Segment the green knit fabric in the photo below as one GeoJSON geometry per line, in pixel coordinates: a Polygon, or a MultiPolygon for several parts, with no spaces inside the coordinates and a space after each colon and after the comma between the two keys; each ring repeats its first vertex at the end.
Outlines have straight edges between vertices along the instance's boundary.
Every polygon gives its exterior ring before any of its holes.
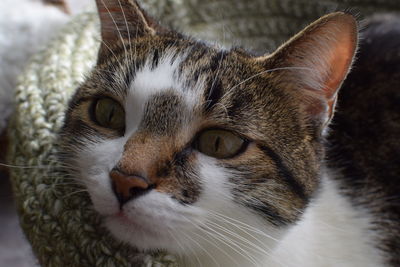
{"type": "Polygon", "coordinates": [[[173,257],[160,253],[152,255],[138,253],[129,247],[112,239],[101,225],[101,220],[93,209],[86,193],[79,187],[75,185],[77,182],[57,171],[58,166],[55,154],[57,147],[57,133],[62,125],[65,110],[69,98],[95,62],[98,48],[97,14],[87,13],[79,16],[61,32],[58,38],[51,42],[46,50],[36,55],[25,73],[21,78],[16,93],[16,112],[9,133],[11,140],[10,162],[16,166],[32,166],[12,169],[11,175],[22,227],[41,265],[58,267],[63,266],[150,266],[175,266],[173,257]]]}
{"type": "MultiPolygon", "coordinates": [[[[97,14],[92,13],[84,13],[75,18],[45,50],[35,56],[20,80],[16,93],[16,110],[9,132],[11,138],[9,160],[11,164],[27,167],[12,169],[11,175],[22,227],[41,265],[48,266],[176,266],[173,257],[162,252],[153,254],[138,253],[128,246],[115,241],[101,225],[101,219],[93,209],[87,194],[69,177],[57,171],[58,165],[55,154],[57,150],[57,133],[62,125],[65,110],[68,100],[95,62],[98,46],[97,14]]],[[[273,49],[284,40],[297,31],[305,24],[325,13],[337,9],[338,5],[328,1],[294,0],[171,0],[165,1],[147,0],[142,5],[171,26],[199,37],[228,44],[239,44],[264,51],[273,49]]],[[[367,14],[373,11],[400,10],[399,0],[339,0],[340,5],[357,6],[362,13],[367,14]]]]}

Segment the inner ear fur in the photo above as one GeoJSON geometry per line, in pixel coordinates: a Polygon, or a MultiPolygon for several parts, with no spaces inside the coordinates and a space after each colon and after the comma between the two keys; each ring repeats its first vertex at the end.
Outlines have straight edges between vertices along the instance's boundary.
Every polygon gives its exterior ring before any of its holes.
{"type": "Polygon", "coordinates": [[[293,94],[300,100],[300,103],[306,115],[320,123],[322,130],[332,118],[338,91],[342,83],[350,69],[357,49],[358,36],[357,22],[353,15],[343,12],[337,12],[326,15],[311,24],[280,47],[271,55],[256,59],[262,61],[274,62],[273,67],[283,69],[285,73],[281,79],[286,79],[293,85],[291,89],[295,87],[293,94]]]}

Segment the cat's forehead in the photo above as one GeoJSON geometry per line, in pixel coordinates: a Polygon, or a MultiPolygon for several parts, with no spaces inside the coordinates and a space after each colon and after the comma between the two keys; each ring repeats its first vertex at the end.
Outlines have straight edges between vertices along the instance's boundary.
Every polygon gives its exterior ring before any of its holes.
{"type": "Polygon", "coordinates": [[[222,62],[227,52],[223,50],[212,49],[200,46],[174,47],[169,47],[161,51],[157,48],[150,50],[142,64],[138,66],[128,84],[125,100],[125,107],[127,115],[127,128],[149,131],[153,134],[166,135],[174,135],[180,129],[191,125],[195,128],[209,107],[215,104],[223,94],[218,71],[222,71],[222,62]]]}
{"type": "Polygon", "coordinates": [[[243,56],[232,50],[226,50],[195,42],[185,41],[152,40],[144,44],[126,44],[120,49],[120,53],[110,56],[108,61],[98,65],[90,83],[82,88],[85,93],[92,94],[104,93],[115,95],[125,101],[130,102],[128,106],[145,106],[158,110],[163,109],[171,111],[173,107],[182,111],[186,109],[191,111],[203,109],[208,110],[223,98],[226,92],[236,90],[235,85],[241,82],[251,67],[243,56]]]}
{"type": "Polygon", "coordinates": [[[152,38],[146,39],[134,43],[124,42],[126,43],[118,42],[114,48],[114,53],[110,54],[107,60],[101,62],[96,68],[100,73],[105,70],[109,72],[102,75],[120,76],[123,74],[127,78],[132,80],[137,79],[146,80],[146,82],[150,82],[147,74],[155,75],[159,77],[160,82],[170,82],[172,77],[177,78],[186,79],[185,83],[194,83],[206,76],[211,76],[215,78],[225,76],[227,81],[231,80],[231,76],[236,76],[241,75],[243,71],[237,71],[245,69],[250,70],[253,65],[257,65],[256,61],[242,50],[236,49],[224,49],[220,47],[184,38],[173,38],[156,36],[152,38]]]}
{"type": "Polygon", "coordinates": [[[127,117],[127,129],[136,130],[144,130],[159,135],[169,135],[174,133],[183,125],[187,125],[191,120],[195,112],[200,109],[202,102],[202,86],[201,82],[188,85],[187,78],[181,66],[186,59],[187,55],[169,47],[169,49],[160,54],[156,49],[157,58],[153,55],[148,57],[144,64],[137,69],[128,84],[124,100],[127,117]]]}

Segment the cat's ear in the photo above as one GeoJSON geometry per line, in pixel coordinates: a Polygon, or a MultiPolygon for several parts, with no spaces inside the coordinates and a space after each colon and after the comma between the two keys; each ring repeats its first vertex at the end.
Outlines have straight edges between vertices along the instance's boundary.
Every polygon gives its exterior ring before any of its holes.
{"type": "Polygon", "coordinates": [[[273,62],[273,68],[278,68],[286,69],[283,79],[289,82],[291,88],[295,87],[294,92],[295,97],[299,99],[302,110],[323,130],[332,118],[337,96],[338,90],[350,69],[357,47],[358,38],[357,21],[352,15],[342,12],[337,12],[325,16],[314,22],[279,48],[276,52],[264,59],[260,58],[257,60],[267,60],[273,62]]]}
{"type": "Polygon", "coordinates": [[[102,52],[109,53],[110,48],[116,43],[123,40],[128,40],[133,41],[138,38],[148,35],[154,35],[160,32],[166,31],[166,29],[159,25],[154,19],[147,15],[145,11],[140,7],[136,0],[96,0],[97,7],[100,20],[102,43],[100,49],[100,55],[102,52]]]}

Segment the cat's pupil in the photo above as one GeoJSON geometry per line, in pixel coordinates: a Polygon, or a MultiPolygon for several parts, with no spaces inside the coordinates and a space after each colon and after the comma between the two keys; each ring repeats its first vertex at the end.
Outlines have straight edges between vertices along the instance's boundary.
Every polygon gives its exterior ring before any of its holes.
{"type": "Polygon", "coordinates": [[[218,152],[219,152],[220,144],[220,140],[221,140],[219,136],[217,136],[215,142],[215,151],[218,152]]]}
{"type": "Polygon", "coordinates": [[[93,109],[94,115],[94,121],[99,125],[103,127],[115,130],[123,130],[125,123],[124,117],[125,117],[123,108],[115,101],[109,98],[101,98],[96,101],[94,111],[93,109]]]}
{"type": "Polygon", "coordinates": [[[246,143],[243,139],[232,132],[226,130],[218,129],[211,129],[207,130],[200,134],[194,145],[195,148],[202,153],[212,157],[224,159],[222,158],[230,158],[235,156],[239,154],[243,151],[243,147],[246,143]]]}
{"type": "Polygon", "coordinates": [[[112,105],[110,112],[109,111],[108,122],[111,123],[114,116],[114,113],[115,109],[112,105]]]}

